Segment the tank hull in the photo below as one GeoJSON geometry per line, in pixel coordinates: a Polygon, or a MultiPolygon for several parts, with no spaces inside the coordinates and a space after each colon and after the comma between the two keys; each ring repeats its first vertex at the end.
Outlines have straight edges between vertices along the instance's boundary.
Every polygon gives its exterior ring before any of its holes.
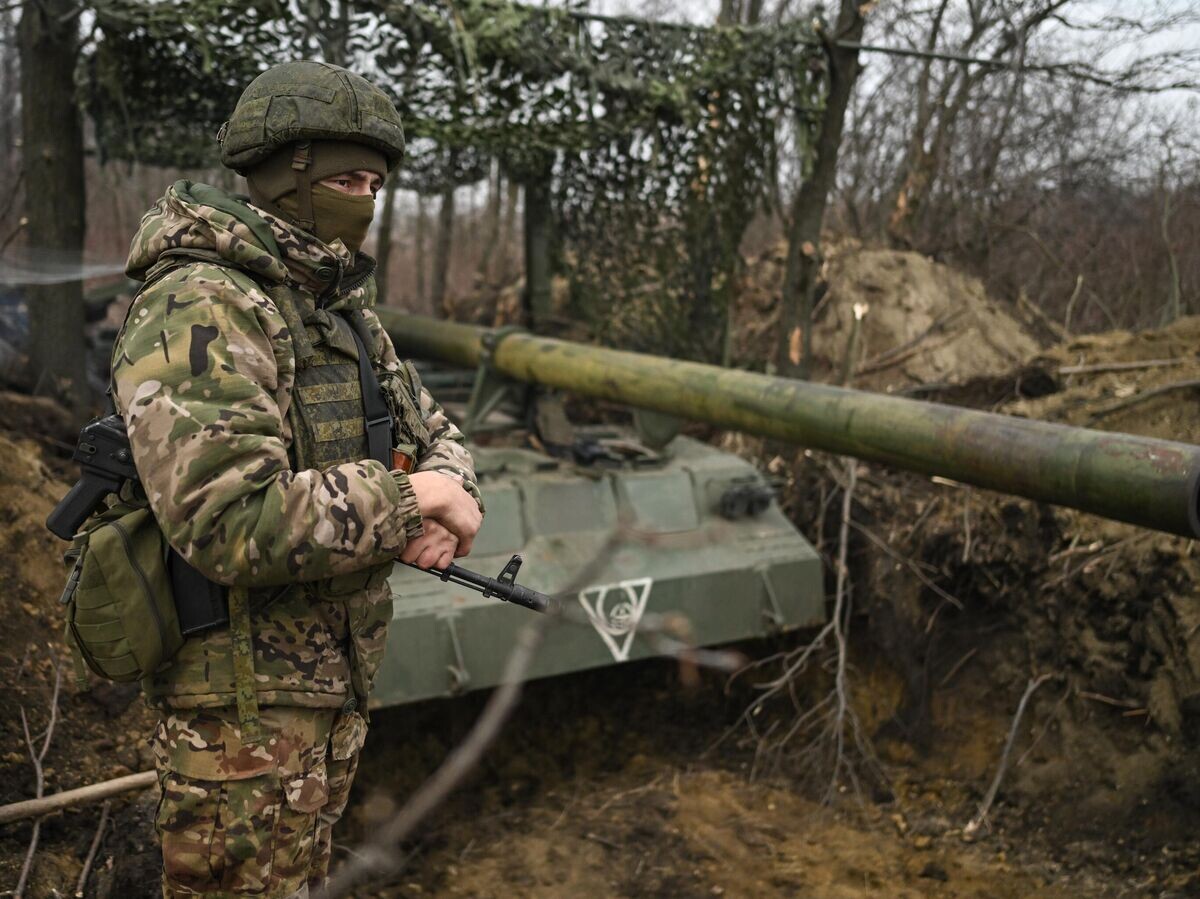
{"type": "MultiPolygon", "coordinates": [[[[687,644],[704,646],[769,635],[821,623],[825,618],[823,576],[818,556],[773,502],[763,512],[730,519],[719,514],[720,499],[730,488],[763,482],[747,462],[687,438],[678,438],[665,462],[641,470],[580,471],[525,450],[475,449],[488,511],[469,563],[473,569],[494,575],[515,552],[526,560],[519,580],[530,587],[559,597],[579,613],[561,623],[543,644],[528,676],[538,678],[643,659],[667,651],[644,623],[668,618],[687,644]]],[[[385,662],[376,680],[372,705],[390,706],[497,685],[517,633],[532,614],[403,566],[397,566],[390,580],[395,604],[385,662]]]]}

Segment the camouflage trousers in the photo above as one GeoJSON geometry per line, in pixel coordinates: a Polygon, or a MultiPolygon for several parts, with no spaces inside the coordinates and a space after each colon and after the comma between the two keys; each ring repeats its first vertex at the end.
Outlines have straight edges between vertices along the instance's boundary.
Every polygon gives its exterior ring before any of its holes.
{"type": "Polygon", "coordinates": [[[271,706],[260,710],[264,737],[258,744],[243,745],[235,709],[180,710],[164,713],[152,740],[160,778],[161,800],[155,823],[163,854],[162,888],[165,899],[183,896],[228,897],[250,895],[303,898],[324,882],[330,861],[332,828],[345,810],[366,730],[365,720],[355,712],[271,706]]]}

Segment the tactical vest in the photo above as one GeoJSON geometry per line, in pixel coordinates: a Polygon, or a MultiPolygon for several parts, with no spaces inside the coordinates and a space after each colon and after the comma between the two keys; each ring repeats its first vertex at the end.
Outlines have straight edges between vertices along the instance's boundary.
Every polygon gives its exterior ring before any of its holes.
{"type": "Polygon", "coordinates": [[[280,286],[268,291],[289,324],[297,362],[289,420],[294,433],[289,455],[293,470],[324,467],[375,457],[368,439],[368,420],[359,352],[366,345],[371,369],[381,386],[391,421],[391,444],[415,456],[425,449],[430,439],[419,410],[419,382],[408,364],[401,375],[381,368],[378,353],[359,310],[331,312],[316,307],[313,295],[280,286]]]}

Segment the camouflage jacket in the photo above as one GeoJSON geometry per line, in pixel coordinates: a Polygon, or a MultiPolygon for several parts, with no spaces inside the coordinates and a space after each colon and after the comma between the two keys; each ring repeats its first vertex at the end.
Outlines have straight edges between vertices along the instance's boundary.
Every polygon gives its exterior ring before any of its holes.
{"type": "MultiPolygon", "coordinates": [[[[114,401],[125,420],[145,496],[170,545],[210,580],[255,588],[252,594],[255,676],[260,704],[334,707],[365,700],[382,655],[392,608],[386,578],[394,558],[421,529],[420,513],[408,477],[370,459],[307,469],[294,464],[296,352],[284,307],[306,307],[319,320],[339,310],[360,308],[376,345],[372,354],[381,383],[411,390],[418,431],[416,470],[441,472],[457,479],[479,501],[472,463],[461,433],[398,357],[373,312],[374,278],[352,276],[371,260],[354,258],[338,241],[330,246],[214,188],[181,180],[144,216],[126,264],[129,276],[149,282],[134,300],[113,354],[114,401]]],[[[173,661],[142,684],[152,705],[175,708],[217,707],[235,701],[229,630],[220,629],[188,639],[173,661]]]]}

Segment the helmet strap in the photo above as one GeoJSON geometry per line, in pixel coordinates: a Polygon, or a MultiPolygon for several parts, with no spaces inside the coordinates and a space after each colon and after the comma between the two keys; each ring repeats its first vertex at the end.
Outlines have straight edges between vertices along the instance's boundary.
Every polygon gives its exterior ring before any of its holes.
{"type": "Polygon", "coordinates": [[[312,188],[311,177],[308,171],[312,163],[312,149],[310,140],[296,143],[294,148],[291,167],[294,173],[297,196],[298,217],[296,223],[300,228],[311,233],[315,224],[312,201],[312,188]]]}

